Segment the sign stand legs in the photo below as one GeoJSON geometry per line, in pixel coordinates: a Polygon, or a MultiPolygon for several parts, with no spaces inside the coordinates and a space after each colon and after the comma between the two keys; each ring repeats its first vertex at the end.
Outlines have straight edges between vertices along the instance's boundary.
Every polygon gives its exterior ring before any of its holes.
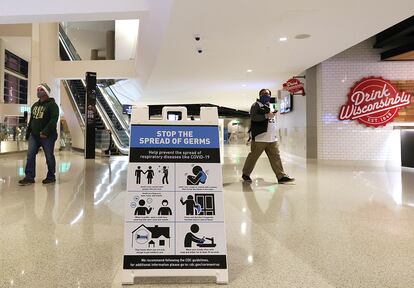
{"type": "Polygon", "coordinates": [[[204,269],[206,270],[172,270],[168,271],[162,270],[143,270],[145,271],[139,270],[123,270],[122,279],[122,285],[133,285],[135,277],[152,277],[156,278],[163,277],[216,277],[216,284],[224,285],[228,284],[228,274],[227,270],[210,270],[204,269]]]}

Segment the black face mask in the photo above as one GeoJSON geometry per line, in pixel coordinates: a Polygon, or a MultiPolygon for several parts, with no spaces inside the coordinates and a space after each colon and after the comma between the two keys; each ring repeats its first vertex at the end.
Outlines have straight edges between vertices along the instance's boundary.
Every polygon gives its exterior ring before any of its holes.
{"type": "Polygon", "coordinates": [[[269,95],[263,95],[259,96],[259,101],[263,104],[268,104],[270,102],[271,96],[269,95]]]}
{"type": "Polygon", "coordinates": [[[40,98],[46,96],[48,96],[46,92],[42,90],[37,92],[37,97],[40,98]]]}

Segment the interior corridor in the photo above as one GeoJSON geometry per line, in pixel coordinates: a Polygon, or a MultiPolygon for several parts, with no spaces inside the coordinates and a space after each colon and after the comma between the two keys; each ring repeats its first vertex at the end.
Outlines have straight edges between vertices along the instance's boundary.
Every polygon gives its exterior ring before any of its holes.
{"type": "MultiPolygon", "coordinates": [[[[378,167],[359,168],[309,163],[283,156],[286,171],[297,179],[295,185],[277,185],[265,154],[260,159],[252,175],[254,181],[251,185],[240,182],[241,171],[248,149],[245,145],[226,146],[224,153],[223,173],[230,287],[411,287],[414,280],[411,270],[414,251],[414,227],[411,220],[414,215],[414,170],[378,167]]],[[[123,209],[126,186],[127,157],[100,158],[95,161],[85,161],[82,154],[60,151],[57,158],[58,180],[56,185],[44,186],[40,181],[46,173],[43,156],[38,157],[37,184],[20,188],[16,183],[24,173],[25,154],[3,155],[0,165],[0,287],[120,287],[123,249],[123,209]]],[[[215,287],[215,281],[203,280],[201,285],[187,278],[182,287],[215,287]]],[[[161,287],[153,280],[144,279],[145,287],[161,287]]],[[[173,286],[176,280],[165,279],[161,281],[173,286]]]]}

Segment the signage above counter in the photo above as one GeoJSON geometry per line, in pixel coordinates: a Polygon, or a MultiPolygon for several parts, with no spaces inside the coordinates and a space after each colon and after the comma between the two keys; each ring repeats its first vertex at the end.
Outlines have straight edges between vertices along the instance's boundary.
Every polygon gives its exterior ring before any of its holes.
{"type": "Polygon", "coordinates": [[[283,84],[283,90],[287,91],[291,94],[295,94],[305,96],[305,90],[304,83],[301,82],[298,78],[299,77],[294,77],[290,79],[283,84]]]}

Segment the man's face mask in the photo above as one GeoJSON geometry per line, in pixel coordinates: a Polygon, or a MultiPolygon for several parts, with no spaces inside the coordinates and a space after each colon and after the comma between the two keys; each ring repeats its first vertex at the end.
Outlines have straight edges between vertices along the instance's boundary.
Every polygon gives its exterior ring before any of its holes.
{"type": "Polygon", "coordinates": [[[37,91],[37,97],[40,98],[44,96],[47,96],[47,94],[43,89],[39,88],[37,91]]]}
{"type": "Polygon", "coordinates": [[[259,100],[262,104],[266,104],[270,102],[271,96],[269,95],[260,95],[259,100]]]}

